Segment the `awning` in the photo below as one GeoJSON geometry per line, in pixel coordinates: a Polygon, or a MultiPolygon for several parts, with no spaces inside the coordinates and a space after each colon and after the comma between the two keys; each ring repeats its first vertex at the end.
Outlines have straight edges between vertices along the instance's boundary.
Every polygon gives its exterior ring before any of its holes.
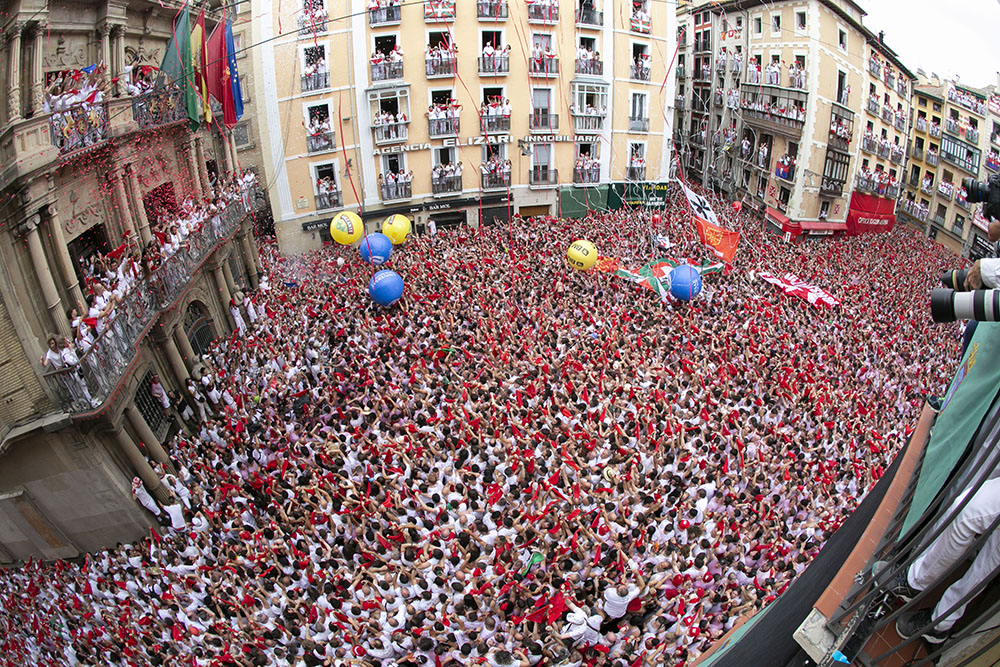
{"type": "Polygon", "coordinates": [[[768,206],[766,209],[766,215],[782,226],[788,225],[791,221],[788,217],[778,210],[772,207],[768,206]]]}
{"type": "Polygon", "coordinates": [[[802,229],[806,231],[846,231],[846,227],[845,223],[815,221],[803,221],[799,223],[802,229]]]}

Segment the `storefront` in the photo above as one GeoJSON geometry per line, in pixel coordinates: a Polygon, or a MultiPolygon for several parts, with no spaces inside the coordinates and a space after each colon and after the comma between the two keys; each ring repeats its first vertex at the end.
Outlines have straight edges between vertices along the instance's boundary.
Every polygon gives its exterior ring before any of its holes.
{"type": "Polygon", "coordinates": [[[766,207],[765,220],[766,228],[773,233],[783,236],[787,242],[796,243],[805,240],[816,240],[828,237],[835,237],[847,233],[847,226],[843,223],[820,221],[793,221],[780,211],[772,207],[766,207]]]}

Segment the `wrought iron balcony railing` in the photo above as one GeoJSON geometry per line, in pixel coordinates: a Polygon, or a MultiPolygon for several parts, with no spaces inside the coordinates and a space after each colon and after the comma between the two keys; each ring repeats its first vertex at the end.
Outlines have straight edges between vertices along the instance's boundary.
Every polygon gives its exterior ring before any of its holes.
{"type": "Polygon", "coordinates": [[[107,103],[88,104],[82,103],[71,106],[64,111],[56,111],[51,114],[50,123],[51,130],[50,135],[52,143],[63,154],[98,145],[109,138],[109,120],[107,103]]]}

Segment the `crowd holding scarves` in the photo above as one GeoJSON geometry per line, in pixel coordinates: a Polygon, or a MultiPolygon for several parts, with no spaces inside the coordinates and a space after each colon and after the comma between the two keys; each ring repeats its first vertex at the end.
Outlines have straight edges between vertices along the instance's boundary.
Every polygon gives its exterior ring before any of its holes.
{"type": "Polygon", "coordinates": [[[715,258],[696,237],[684,194],[674,185],[655,230],[647,211],[624,209],[567,220],[548,217],[412,238],[394,252],[390,266],[406,279],[407,295],[389,311],[373,306],[365,290],[372,273],[351,248],[334,247],[287,259],[268,249],[261,289],[247,296],[245,331],[217,340],[200,377],[169,409],[183,427],[166,445],[179,475],[161,473],[172,491],[170,529],[69,562],[29,563],[0,572],[0,651],[12,665],[354,665],[364,667],[462,665],[689,665],[744,616],[774,600],[807,565],[889,465],[913,426],[926,395],[941,392],[958,356],[957,330],[929,324],[926,289],[956,258],[910,229],[801,247],[788,245],[741,212],[724,224],[742,235],[730,271],[706,277],[714,297],[680,305],[604,271],[576,272],[563,263],[568,239],[586,238],[623,266],[638,267],[651,260],[650,233],[672,238],[671,256],[699,264],[715,258]],[[787,272],[835,291],[842,306],[818,310],[748,276],[760,271],[787,272]],[[873,289],[871,278],[900,265],[909,267],[873,289]]]}

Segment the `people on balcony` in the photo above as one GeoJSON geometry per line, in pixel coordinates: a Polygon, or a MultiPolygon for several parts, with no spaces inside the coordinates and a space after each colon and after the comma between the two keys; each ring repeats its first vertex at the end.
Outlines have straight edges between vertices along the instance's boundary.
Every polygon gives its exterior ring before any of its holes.
{"type": "Polygon", "coordinates": [[[759,95],[754,94],[748,97],[744,97],[742,103],[742,108],[754,111],[762,114],[766,116],[780,118],[800,122],[804,122],[805,116],[805,107],[801,104],[783,105],[779,103],[774,103],[764,102],[759,95]]]}
{"type": "Polygon", "coordinates": [[[933,179],[931,175],[928,174],[923,177],[921,184],[921,189],[928,192],[930,191],[933,183],[933,179]]]}
{"type": "Polygon", "coordinates": [[[582,183],[596,183],[600,181],[600,164],[599,160],[590,156],[591,155],[582,154],[577,157],[575,164],[576,180],[582,183]]]}
{"type": "Polygon", "coordinates": [[[729,57],[731,71],[738,74],[741,71],[743,62],[743,54],[740,52],[730,53],[730,59],[729,57]]]}
{"type": "Polygon", "coordinates": [[[509,99],[498,96],[483,101],[480,110],[480,117],[487,130],[499,127],[501,120],[505,121],[503,127],[509,127],[509,123],[511,115],[512,107],[509,99]]]}
{"type": "Polygon", "coordinates": [[[629,164],[629,168],[636,173],[640,173],[644,169],[646,164],[643,155],[638,151],[633,151],[630,157],[629,164]]]}
{"type": "Polygon", "coordinates": [[[405,125],[408,121],[405,113],[400,111],[397,115],[385,110],[380,110],[373,117],[372,123],[375,128],[377,133],[385,140],[393,140],[405,135],[406,129],[405,125]]]}
{"type": "Polygon", "coordinates": [[[557,21],[559,12],[559,0],[524,0],[529,9],[529,15],[533,16],[537,16],[543,20],[548,21],[557,21]]]}
{"type": "Polygon", "coordinates": [[[441,42],[437,45],[428,45],[425,56],[427,75],[432,76],[440,74],[453,73],[456,71],[456,63],[458,47],[454,42],[445,43],[441,42]]]}
{"type": "Polygon", "coordinates": [[[650,33],[650,14],[644,2],[634,6],[630,22],[630,29],[636,32],[650,33]]]}
{"type": "Polygon", "coordinates": [[[839,138],[849,143],[851,139],[851,132],[846,122],[842,119],[838,118],[834,118],[831,124],[830,130],[830,134],[839,138]]]}
{"type": "Polygon", "coordinates": [[[122,77],[123,76],[125,80],[123,85],[127,94],[131,96],[138,96],[153,90],[157,69],[150,66],[145,66],[125,65],[122,77]]]}
{"type": "Polygon", "coordinates": [[[583,74],[599,74],[603,73],[599,71],[601,60],[600,53],[593,50],[581,44],[578,48],[577,53],[578,69],[578,73],[583,74]]]}
{"type": "Polygon", "coordinates": [[[759,84],[761,81],[761,73],[760,62],[757,60],[753,60],[749,63],[748,70],[748,82],[754,84],[759,84]]]}
{"type": "Polygon", "coordinates": [[[433,189],[436,191],[443,191],[461,190],[461,179],[463,171],[463,164],[460,160],[456,165],[450,162],[436,165],[432,168],[431,177],[433,189]]]}
{"type": "Polygon", "coordinates": [[[790,180],[794,177],[795,157],[785,153],[778,161],[775,172],[777,176],[786,180],[790,180]]]}
{"type": "Polygon", "coordinates": [[[986,114],[986,105],[970,92],[959,90],[953,86],[949,86],[948,93],[949,100],[955,102],[968,109],[976,111],[982,115],[986,114]]]}
{"type": "Polygon", "coordinates": [[[389,171],[383,173],[379,173],[377,180],[384,199],[394,199],[405,198],[409,196],[408,185],[412,182],[413,174],[412,170],[409,171],[401,170],[397,172],[389,171]]]}
{"type": "Polygon", "coordinates": [[[751,151],[752,146],[750,141],[748,137],[744,137],[743,141],[741,142],[740,155],[742,159],[748,159],[751,151]]]}
{"type": "Polygon", "coordinates": [[[332,148],[331,133],[331,127],[329,117],[317,115],[311,119],[306,129],[312,145],[311,151],[327,150],[332,148]]]}
{"type": "Polygon", "coordinates": [[[806,85],[806,73],[798,61],[794,61],[789,69],[789,81],[790,87],[801,89],[805,89],[806,85]]]}
{"type": "Polygon", "coordinates": [[[589,103],[579,108],[574,102],[570,107],[571,114],[576,115],[606,117],[607,113],[607,108],[603,106],[597,107],[589,103]]]}
{"type": "Polygon", "coordinates": [[[334,178],[330,176],[325,176],[327,177],[318,178],[316,184],[318,194],[324,199],[331,200],[330,195],[334,195],[338,192],[338,188],[334,178]]]}
{"type": "Polygon", "coordinates": [[[488,160],[481,164],[480,170],[485,188],[509,186],[512,167],[512,162],[508,159],[504,159],[497,155],[493,155],[488,160]]]}
{"type": "Polygon", "coordinates": [[[779,62],[775,61],[767,65],[765,69],[765,84],[770,85],[780,85],[781,66],[779,62]]]}
{"type": "Polygon", "coordinates": [[[426,115],[429,120],[429,131],[431,135],[438,135],[456,132],[458,128],[457,123],[462,107],[455,98],[451,98],[447,104],[433,104],[429,106],[426,115]]]}
{"type": "Polygon", "coordinates": [[[768,144],[762,143],[759,148],[757,152],[757,165],[761,168],[767,169],[768,165],[768,159],[769,149],[768,144]]]}
{"type": "Polygon", "coordinates": [[[937,148],[929,147],[926,152],[926,156],[928,161],[932,162],[936,162],[939,156],[939,152],[937,148]]]}
{"type": "Polygon", "coordinates": [[[732,88],[726,92],[726,106],[730,109],[734,110],[738,108],[739,104],[739,90],[736,88],[732,88]]]}
{"type": "Polygon", "coordinates": [[[938,121],[932,120],[930,124],[930,132],[935,135],[940,135],[940,125],[938,121]]]}
{"type": "Polygon", "coordinates": [[[642,53],[635,58],[633,62],[633,66],[639,78],[643,80],[649,80],[650,76],[651,63],[651,59],[650,55],[646,53],[642,53]]]}
{"type": "Polygon", "coordinates": [[[371,23],[383,23],[388,20],[389,8],[400,6],[400,0],[369,0],[367,6],[369,13],[371,23]]]}

